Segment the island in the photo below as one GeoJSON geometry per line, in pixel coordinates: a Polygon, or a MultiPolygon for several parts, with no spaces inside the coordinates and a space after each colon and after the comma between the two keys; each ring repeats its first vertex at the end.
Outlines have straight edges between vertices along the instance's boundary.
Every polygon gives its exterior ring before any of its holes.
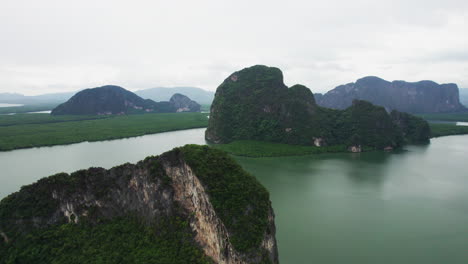
{"type": "Polygon", "coordinates": [[[156,102],[149,99],[144,99],[133,93],[121,87],[112,85],[83,90],[77,93],[66,102],[53,109],[51,115],[119,115],[137,113],[145,113],[149,112],[160,113],[189,112],[200,112],[201,105],[184,95],[176,93],[167,101],[156,102]]]}
{"type": "MultiPolygon", "coordinates": [[[[239,141],[255,141],[270,142],[295,145],[313,146],[319,148],[326,148],[332,146],[339,146],[351,152],[360,152],[366,150],[391,150],[410,143],[429,143],[430,129],[428,123],[423,119],[410,114],[394,110],[389,113],[384,107],[374,105],[369,102],[361,100],[354,100],[351,106],[343,110],[329,109],[318,105],[310,89],[302,85],[295,85],[289,88],[283,83],[283,74],[278,68],[256,65],[236,72],[228,76],[217,89],[211,109],[209,121],[205,136],[208,141],[217,144],[224,144],[239,141]]],[[[336,152],[336,147],[331,149],[336,152]]]]}

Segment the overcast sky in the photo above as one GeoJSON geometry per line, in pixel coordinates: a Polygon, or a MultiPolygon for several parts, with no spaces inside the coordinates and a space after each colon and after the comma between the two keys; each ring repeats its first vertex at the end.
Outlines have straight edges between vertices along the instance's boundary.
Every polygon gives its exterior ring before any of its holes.
{"type": "Polygon", "coordinates": [[[263,64],[281,68],[288,86],[298,83],[306,85],[314,92],[323,92],[365,76],[374,75],[390,80],[416,81],[428,78],[441,83],[453,82],[468,89],[468,0],[323,0],[319,1],[307,0],[258,1],[254,0],[141,1],[137,0],[1,0],[0,11],[0,92],[13,92],[29,94],[69,91],[115,83],[130,90],[162,86],[196,86],[213,91],[230,73],[255,64],[263,64]]]}

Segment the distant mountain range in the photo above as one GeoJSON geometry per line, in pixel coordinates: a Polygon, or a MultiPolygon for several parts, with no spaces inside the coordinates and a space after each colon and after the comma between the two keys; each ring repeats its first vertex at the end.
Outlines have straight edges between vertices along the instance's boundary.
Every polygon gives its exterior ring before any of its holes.
{"type": "Polygon", "coordinates": [[[192,87],[174,87],[170,88],[163,87],[153,88],[143,90],[139,90],[134,93],[141,97],[149,99],[156,101],[165,101],[169,100],[174,93],[178,93],[183,94],[187,96],[193,100],[201,104],[211,104],[214,98],[214,92],[208,91],[200,88],[192,87]]]}
{"type": "Polygon", "coordinates": [[[441,113],[466,111],[467,109],[460,103],[459,90],[456,84],[438,84],[432,81],[409,82],[401,81],[396,81],[390,82],[374,76],[369,76],[358,80],[354,83],[350,83],[339,86],[324,94],[315,94],[315,99],[320,106],[337,109],[344,109],[352,105],[353,100],[357,99],[361,100],[365,100],[377,105],[383,106],[388,110],[395,110],[412,113],[441,113]]]}
{"type": "MultiPolygon", "coordinates": [[[[193,87],[178,87],[168,88],[160,87],[158,88],[153,88],[135,91],[135,94],[143,98],[155,101],[169,101],[172,96],[177,93],[182,94],[201,104],[211,104],[214,97],[214,92],[204,90],[204,89],[193,87]]],[[[17,93],[0,93],[0,103],[23,104],[27,105],[40,104],[59,104],[64,102],[71,98],[77,91],[73,92],[55,93],[33,96],[27,96],[17,93]]]]}
{"type": "Polygon", "coordinates": [[[73,96],[77,92],[65,92],[63,93],[53,93],[34,96],[26,96],[22,94],[16,93],[0,93],[0,103],[23,104],[27,105],[42,104],[55,104],[62,103],[66,101],[73,96]]]}
{"type": "Polygon", "coordinates": [[[164,113],[179,112],[200,112],[200,105],[184,95],[176,93],[167,101],[156,102],[150,99],[143,99],[134,93],[118,86],[108,85],[106,86],[83,90],[74,95],[66,102],[58,106],[52,110],[52,115],[100,115],[123,114],[146,112],[164,113]]]}

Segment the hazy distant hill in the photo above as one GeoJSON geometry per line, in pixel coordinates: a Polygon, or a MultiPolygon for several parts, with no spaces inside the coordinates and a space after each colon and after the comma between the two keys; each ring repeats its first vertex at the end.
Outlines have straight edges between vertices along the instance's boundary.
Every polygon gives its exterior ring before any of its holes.
{"type": "Polygon", "coordinates": [[[73,96],[66,102],[52,110],[52,115],[99,115],[124,114],[146,112],[164,113],[179,112],[200,112],[200,105],[193,101],[185,95],[179,94],[175,94],[167,101],[156,102],[150,99],[144,99],[132,92],[118,86],[110,85],[95,88],[82,90],[73,96]]]}
{"type": "Polygon", "coordinates": [[[26,96],[22,94],[16,93],[0,93],[0,103],[23,104],[27,105],[36,104],[45,104],[62,103],[66,101],[73,96],[77,92],[65,92],[63,93],[56,93],[46,94],[34,96],[26,96]]]}
{"type": "Polygon", "coordinates": [[[460,88],[459,90],[460,96],[460,100],[462,104],[468,107],[468,88],[460,88]]]}
{"type": "Polygon", "coordinates": [[[156,101],[167,101],[176,93],[184,94],[193,100],[201,104],[211,104],[213,100],[214,96],[214,92],[208,91],[200,88],[192,87],[174,87],[170,88],[162,87],[154,88],[140,90],[135,92],[138,96],[156,101]]]}
{"type": "Polygon", "coordinates": [[[354,83],[339,86],[323,95],[317,95],[316,98],[318,104],[324,107],[339,109],[344,109],[350,106],[354,99],[365,100],[377,105],[383,106],[389,110],[395,110],[412,113],[429,113],[452,112],[466,111],[466,108],[460,104],[459,94],[459,90],[456,84],[438,84],[432,81],[407,82],[403,81],[396,81],[390,82],[374,76],[369,76],[358,80],[354,83]]]}

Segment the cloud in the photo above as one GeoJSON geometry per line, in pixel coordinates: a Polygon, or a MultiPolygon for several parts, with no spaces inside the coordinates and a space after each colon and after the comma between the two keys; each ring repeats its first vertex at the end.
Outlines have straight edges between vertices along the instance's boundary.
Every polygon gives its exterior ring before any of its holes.
{"type": "Polygon", "coordinates": [[[158,86],[191,85],[213,90],[232,72],[256,64],[264,64],[278,67],[283,70],[287,84],[301,83],[322,92],[367,75],[378,75],[387,79],[412,79],[418,77],[443,82],[467,83],[466,64],[468,36],[465,32],[468,25],[468,2],[456,0],[373,1],[369,0],[341,1],[337,0],[319,1],[292,0],[288,1],[263,0],[251,1],[244,0],[228,1],[203,0],[197,1],[138,1],[103,0],[99,1],[19,0],[5,0],[0,11],[0,92],[38,93],[68,91],[110,83],[121,85],[132,90],[158,86]]]}

